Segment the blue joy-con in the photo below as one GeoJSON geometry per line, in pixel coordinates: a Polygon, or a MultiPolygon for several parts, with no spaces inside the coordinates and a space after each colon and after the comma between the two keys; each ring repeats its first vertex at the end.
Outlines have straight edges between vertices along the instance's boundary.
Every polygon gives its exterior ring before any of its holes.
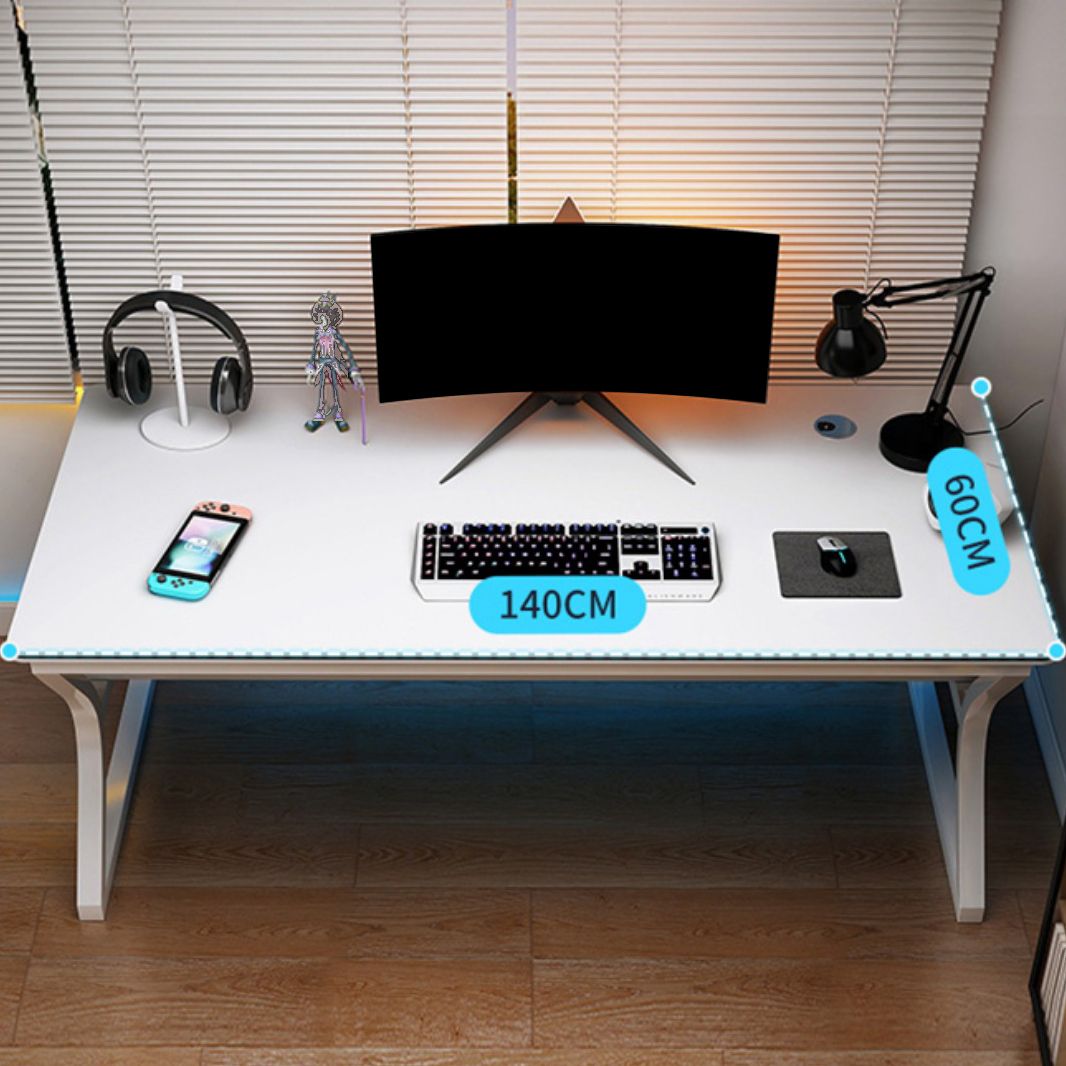
{"type": "Polygon", "coordinates": [[[207,581],[157,572],[153,572],[147,579],[147,584],[149,591],[157,595],[184,600],[193,601],[202,599],[208,594],[211,584],[207,581]]]}

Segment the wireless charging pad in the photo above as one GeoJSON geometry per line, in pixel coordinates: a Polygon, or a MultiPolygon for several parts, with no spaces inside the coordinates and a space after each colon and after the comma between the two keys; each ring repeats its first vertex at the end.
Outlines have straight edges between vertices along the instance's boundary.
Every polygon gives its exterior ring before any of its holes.
{"type": "Polygon", "coordinates": [[[843,439],[854,435],[857,430],[856,424],[845,416],[837,414],[827,414],[815,419],[813,424],[815,429],[820,435],[833,439],[843,439]]]}

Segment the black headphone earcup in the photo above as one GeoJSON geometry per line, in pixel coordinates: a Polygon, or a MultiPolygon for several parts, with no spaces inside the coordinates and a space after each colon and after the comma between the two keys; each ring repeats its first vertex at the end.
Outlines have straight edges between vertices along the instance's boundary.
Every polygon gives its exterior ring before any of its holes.
{"type": "Polygon", "coordinates": [[[120,351],[115,367],[115,394],[127,403],[138,405],[144,404],[150,397],[152,389],[152,371],[147,354],[141,349],[135,346],[126,346],[120,351]]]}
{"type": "Polygon", "coordinates": [[[110,397],[117,398],[121,398],[117,383],[118,357],[112,354],[110,357],[105,353],[104,367],[105,371],[104,379],[107,393],[110,397]]]}
{"type": "Polygon", "coordinates": [[[232,356],[217,360],[212,376],[210,391],[210,403],[213,410],[224,415],[235,413],[239,408],[239,401],[242,370],[240,361],[232,356]]]}

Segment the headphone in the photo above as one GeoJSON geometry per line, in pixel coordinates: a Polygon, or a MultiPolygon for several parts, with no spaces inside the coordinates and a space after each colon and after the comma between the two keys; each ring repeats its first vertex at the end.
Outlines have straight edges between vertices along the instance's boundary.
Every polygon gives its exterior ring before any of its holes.
{"type": "Polygon", "coordinates": [[[227,415],[249,407],[253,389],[253,373],[248,345],[238,326],[224,311],[204,299],[180,290],[167,289],[150,291],[127,299],[115,310],[104,329],[103,342],[106,387],[109,395],[132,405],[141,405],[149,399],[152,389],[152,372],[148,356],[140,347],[126,346],[116,355],[113,339],[114,330],[129,316],[145,310],[154,310],[157,301],[165,302],[174,312],[183,312],[210,323],[228,338],[237,348],[237,357],[225,356],[216,362],[212,375],[210,389],[210,405],[214,411],[227,415]]]}

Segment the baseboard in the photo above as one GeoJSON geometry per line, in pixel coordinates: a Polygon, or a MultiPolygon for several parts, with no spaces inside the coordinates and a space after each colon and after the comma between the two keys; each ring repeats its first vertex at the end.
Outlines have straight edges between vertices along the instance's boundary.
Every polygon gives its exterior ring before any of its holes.
{"type": "Polygon", "coordinates": [[[1050,706],[1042,675],[1042,667],[1032,671],[1024,683],[1024,689],[1034,727],[1043,757],[1050,785],[1060,820],[1066,815],[1066,763],[1053,726],[1050,706]]]}
{"type": "Polygon", "coordinates": [[[0,635],[6,636],[9,631],[14,614],[16,602],[0,602],[0,635]]]}

